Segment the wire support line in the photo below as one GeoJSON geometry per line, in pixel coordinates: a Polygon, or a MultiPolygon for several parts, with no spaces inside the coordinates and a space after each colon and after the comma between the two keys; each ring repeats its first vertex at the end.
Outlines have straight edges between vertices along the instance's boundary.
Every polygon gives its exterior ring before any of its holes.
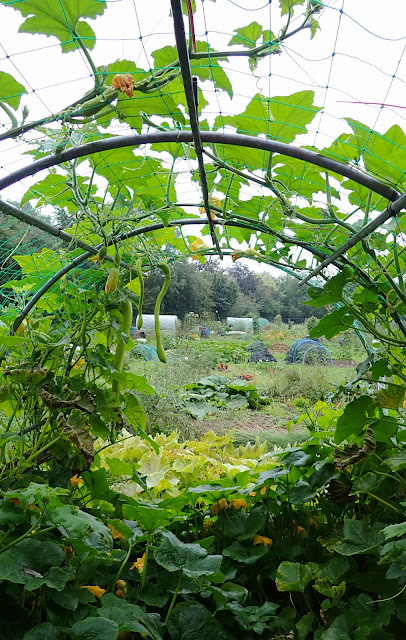
{"type": "Polygon", "coordinates": [[[202,142],[198,119],[197,97],[198,93],[194,89],[192,78],[182,10],[181,0],[171,0],[174,28],[177,50],[189,115],[190,123],[198,166],[201,186],[203,198],[204,208],[208,218],[211,238],[221,259],[223,257],[219,242],[211,215],[207,178],[204,163],[202,142]]]}
{"type": "MultiPolygon", "coordinates": [[[[357,182],[390,201],[395,201],[400,195],[396,190],[370,175],[365,173],[360,170],[333,159],[300,147],[272,140],[244,134],[226,133],[219,131],[201,131],[200,134],[202,143],[239,146],[277,153],[283,155],[296,158],[334,172],[357,182]]],[[[76,146],[65,150],[58,154],[53,154],[35,161],[26,166],[19,169],[0,179],[0,190],[12,185],[27,177],[53,166],[58,165],[73,159],[114,149],[126,147],[136,147],[147,144],[164,143],[172,142],[189,144],[193,142],[193,136],[191,131],[177,131],[162,131],[131,134],[102,139],[76,146]]]]}
{"type": "Polygon", "coordinates": [[[390,218],[398,215],[402,209],[406,208],[406,193],[404,193],[393,202],[380,214],[351,237],[344,243],[332,254],[320,263],[317,268],[310,272],[301,282],[299,286],[306,284],[311,278],[317,275],[326,267],[344,255],[347,251],[369,235],[390,218]]]}

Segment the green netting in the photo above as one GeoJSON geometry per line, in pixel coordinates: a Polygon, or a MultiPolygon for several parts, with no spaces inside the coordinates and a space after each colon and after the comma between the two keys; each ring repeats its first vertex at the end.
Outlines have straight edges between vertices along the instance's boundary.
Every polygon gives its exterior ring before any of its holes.
{"type": "MultiPolygon", "coordinates": [[[[95,0],[44,2],[48,11],[40,11],[28,0],[1,0],[0,112],[1,197],[54,229],[53,233],[36,227],[36,219],[18,221],[3,212],[0,217],[1,305],[7,318],[15,318],[35,293],[75,259],[80,262],[50,287],[41,303],[48,313],[57,309],[60,287],[74,291],[89,285],[102,287],[112,261],[81,261],[79,255],[105,243],[111,259],[119,247],[124,282],[133,282],[131,266],[141,254],[145,268],[186,256],[201,259],[217,250],[206,219],[209,212],[226,262],[244,255],[287,272],[307,274],[366,225],[404,190],[406,145],[402,99],[404,88],[404,40],[400,8],[396,24],[380,12],[365,11],[362,2],[290,0],[263,3],[199,0],[193,5],[194,46],[187,17],[187,2],[183,6],[189,60],[185,61],[175,44],[180,32],[166,2],[155,0],[149,4],[95,0]],[[194,129],[185,63],[197,80],[198,122],[203,142],[203,163],[199,165],[199,146],[196,137],[180,141],[179,136],[194,129]],[[292,150],[306,150],[301,157],[288,156],[285,148],[271,151],[226,141],[222,134],[240,134],[290,145],[292,150]],[[146,134],[145,143],[101,150],[98,143],[129,134],[146,134]],[[49,169],[36,173],[18,173],[23,166],[53,156],[49,169]],[[318,166],[306,152],[314,152],[346,165],[318,166]],[[174,132],[171,141],[154,142],[154,135],[174,132]],[[75,156],[87,143],[95,144],[88,154],[75,156]],[[58,228],[68,234],[58,238],[58,228]],[[376,179],[365,183],[362,176],[376,179]]],[[[374,286],[391,310],[396,296],[403,301],[404,227],[402,215],[388,219],[322,272],[322,281],[347,265],[355,270],[357,281],[372,292],[374,286]]]]}

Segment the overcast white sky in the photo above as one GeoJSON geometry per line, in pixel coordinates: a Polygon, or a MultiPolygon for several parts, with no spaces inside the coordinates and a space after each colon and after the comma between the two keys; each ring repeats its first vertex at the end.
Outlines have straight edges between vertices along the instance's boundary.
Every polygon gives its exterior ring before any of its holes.
{"type": "MultiPolygon", "coordinates": [[[[321,147],[328,146],[341,132],[350,130],[342,118],[350,116],[383,133],[395,123],[406,129],[405,91],[406,77],[406,1],[397,0],[327,0],[320,16],[321,29],[312,41],[306,32],[286,41],[282,55],[269,57],[260,62],[254,79],[250,74],[246,59],[232,58],[224,66],[233,84],[234,96],[232,100],[225,94],[214,94],[208,82],[202,86],[209,104],[202,116],[212,122],[221,107],[223,114],[240,112],[259,89],[266,95],[286,95],[305,89],[314,89],[316,104],[323,107],[323,111],[309,127],[309,134],[296,141],[321,147]],[[385,102],[399,107],[384,107],[342,103],[343,100],[385,102]]],[[[53,37],[17,33],[22,20],[21,14],[10,7],[0,6],[0,70],[10,73],[28,89],[28,95],[23,96],[21,104],[29,106],[29,118],[34,120],[56,112],[80,97],[93,86],[89,66],[80,51],[62,55],[58,41],[53,37]]],[[[169,0],[110,0],[104,15],[90,22],[97,35],[97,44],[91,54],[96,65],[107,64],[118,59],[134,60],[139,67],[149,69],[152,64],[151,52],[174,42],[169,0]]],[[[197,37],[203,39],[207,30],[209,43],[217,49],[225,49],[234,29],[245,26],[254,20],[277,34],[282,24],[276,0],[269,4],[266,0],[207,0],[203,3],[198,0],[195,21],[197,37]]],[[[0,144],[0,177],[29,163],[30,157],[22,154],[29,147],[22,141],[7,141],[0,144]]],[[[2,197],[18,199],[32,183],[41,178],[41,174],[3,191],[2,197]]],[[[195,201],[199,200],[199,191],[194,187],[194,195],[190,193],[190,182],[180,180],[178,193],[181,200],[183,189],[195,201]]],[[[9,126],[5,114],[0,110],[0,125],[9,126]]],[[[126,126],[116,123],[115,133],[126,131],[126,126]]]]}

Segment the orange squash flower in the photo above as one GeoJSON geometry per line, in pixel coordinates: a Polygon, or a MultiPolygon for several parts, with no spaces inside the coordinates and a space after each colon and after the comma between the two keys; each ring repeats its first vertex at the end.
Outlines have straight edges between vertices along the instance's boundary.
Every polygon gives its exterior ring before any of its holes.
{"type": "Polygon", "coordinates": [[[212,505],[211,505],[210,509],[213,513],[217,515],[219,511],[224,509],[228,509],[229,507],[227,500],[223,498],[212,505]]]}
{"type": "Polygon", "coordinates": [[[91,593],[100,598],[105,592],[105,589],[103,589],[100,587],[96,585],[95,586],[89,585],[85,585],[80,588],[83,588],[88,589],[91,593]]]}
{"type": "Polygon", "coordinates": [[[80,479],[77,474],[70,478],[70,482],[73,487],[84,483],[84,481],[81,477],[80,479]]]}
{"type": "Polygon", "coordinates": [[[142,574],[144,570],[145,564],[145,552],[142,557],[138,558],[137,559],[130,568],[130,570],[134,570],[132,569],[136,568],[140,574],[142,574]]]}
{"type": "Polygon", "coordinates": [[[240,510],[242,508],[246,508],[248,507],[248,503],[243,499],[231,499],[230,502],[230,507],[232,507],[236,510],[240,510]]]}
{"type": "Polygon", "coordinates": [[[267,537],[256,534],[253,538],[253,545],[255,546],[259,544],[270,547],[273,543],[272,539],[271,539],[267,537]]]}

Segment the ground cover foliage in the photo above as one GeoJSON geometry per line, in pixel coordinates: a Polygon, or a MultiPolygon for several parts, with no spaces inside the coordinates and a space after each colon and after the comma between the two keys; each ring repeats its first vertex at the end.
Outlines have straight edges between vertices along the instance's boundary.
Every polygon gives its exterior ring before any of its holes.
{"type": "MultiPolygon", "coordinates": [[[[112,137],[107,127],[119,119],[137,132],[155,127],[179,131],[188,125],[176,49],[166,45],[153,53],[154,71],[140,69],[132,61],[111,61],[97,69],[90,57],[95,33],[86,20],[103,14],[107,3],[91,0],[66,1],[67,13],[60,4],[23,1],[10,5],[22,14],[21,31],[57,36],[64,54],[80,46],[95,76],[95,89],[67,109],[36,122],[27,122],[26,109],[18,110],[27,89],[9,74],[2,72],[1,105],[10,122],[1,139],[12,139],[35,128],[44,136],[29,148],[34,160],[56,152],[60,165],[27,190],[20,203],[55,204],[69,219],[66,230],[75,242],[90,242],[94,261],[79,261],[79,251],[52,246],[31,254],[14,252],[9,280],[1,286],[7,305],[1,317],[0,459],[0,636],[12,640],[108,640],[143,637],[160,639],[387,640],[406,637],[405,505],[405,314],[403,219],[395,217],[358,244],[356,232],[387,205],[385,199],[357,183],[299,160],[241,147],[209,148],[213,164],[206,164],[213,213],[223,225],[216,228],[224,250],[237,260],[244,254],[294,274],[312,266],[352,236],[333,278],[324,277],[310,290],[311,306],[334,308],[311,329],[311,337],[331,337],[355,327],[376,340],[366,359],[358,365],[355,383],[338,390],[344,400],[341,409],[326,403],[306,410],[303,420],[312,434],[304,444],[267,454],[258,449],[256,464],[248,464],[248,448],[243,454],[243,469],[235,470],[235,450],[223,452],[222,473],[202,484],[198,477],[184,479],[177,495],[170,495],[174,472],[161,492],[151,486],[154,470],[142,468],[138,459],[107,458],[109,444],[125,444],[127,432],[144,439],[150,461],[162,455],[159,442],[145,433],[146,419],[138,394],[153,397],[155,392],[145,377],[122,369],[124,353],[134,347],[129,335],[133,307],[141,311],[144,273],[160,267],[168,283],[169,266],[186,255],[202,261],[215,250],[200,238],[185,239],[169,222],[194,217],[177,204],[175,163],[181,151],[193,163],[196,154],[190,144],[155,146],[154,152],[169,152],[174,160],[169,170],[163,159],[126,147],[81,159],[62,155],[85,141],[112,137]],[[19,311],[63,267],[65,277],[54,280],[23,324],[19,311]],[[240,190],[253,176],[244,170],[252,171],[267,194],[240,200],[240,190]],[[141,486],[143,493],[129,496],[115,486],[122,477],[141,486]],[[353,217],[340,208],[341,193],[364,217],[353,217]],[[156,226],[142,238],[146,218],[156,226]],[[135,228],[141,239],[121,239],[135,228]],[[108,183],[101,197],[97,185],[101,179],[108,183]],[[247,242],[248,249],[235,249],[235,242],[247,242]],[[315,196],[324,190],[322,207],[315,196]],[[73,258],[78,270],[67,269],[73,258]],[[231,218],[241,226],[226,226],[231,218]]],[[[224,125],[292,143],[320,111],[311,90],[287,96],[254,96],[243,113],[214,120],[213,131],[224,125]]],[[[350,120],[351,134],[345,133],[320,153],[350,162],[394,186],[404,186],[403,157],[405,134],[395,125],[384,136],[350,120]]],[[[313,38],[318,30],[319,2],[280,0],[281,14],[288,20],[278,36],[253,23],[237,30],[228,45],[241,47],[253,72],[263,56],[279,53],[294,14],[313,38]]],[[[190,55],[193,75],[232,95],[232,86],[221,64],[227,56],[198,41],[190,55]]],[[[200,109],[206,102],[199,88],[200,109]]]]}

